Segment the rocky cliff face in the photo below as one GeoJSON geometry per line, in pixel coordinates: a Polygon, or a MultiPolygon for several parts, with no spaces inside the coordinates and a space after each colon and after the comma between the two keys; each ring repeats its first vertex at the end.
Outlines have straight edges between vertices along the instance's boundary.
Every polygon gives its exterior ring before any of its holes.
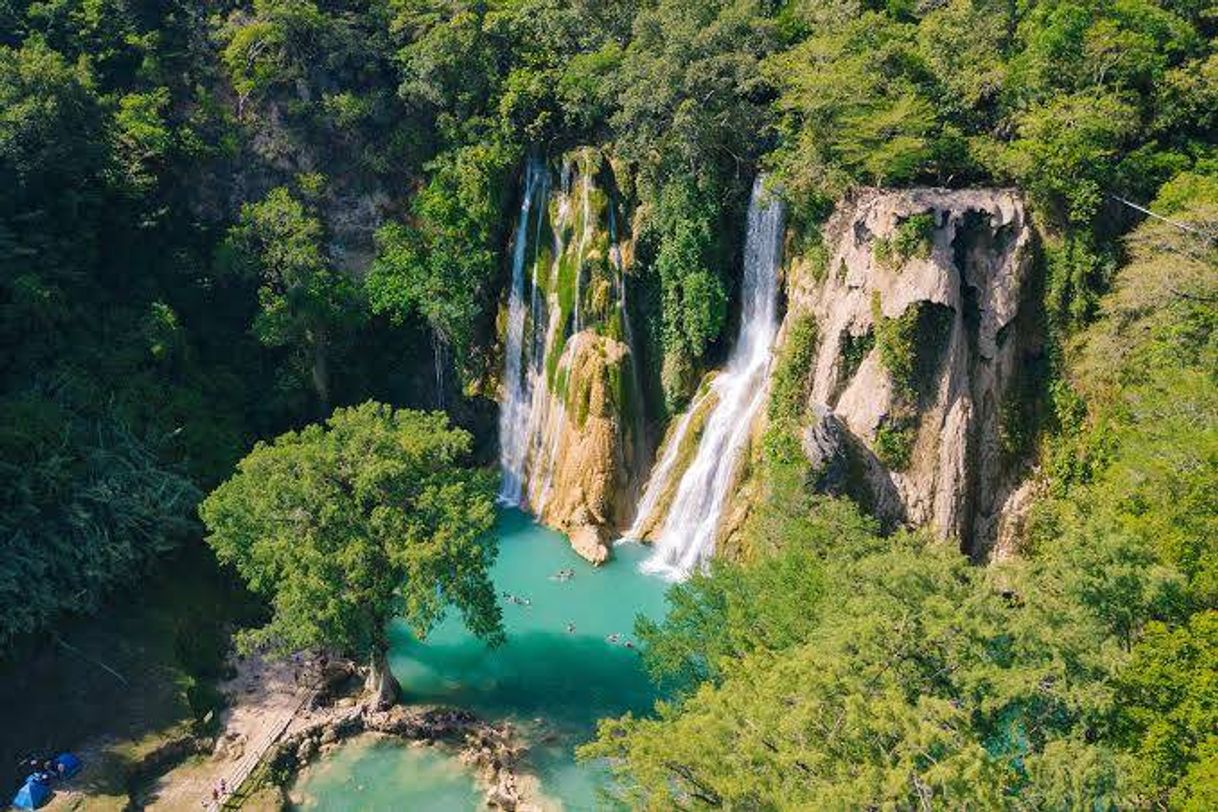
{"type": "MultiPolygon", "coordinates": [[[[520,294],[528,299],[520,372],[528,381],[517,389],[529,402],[513,407],[504,393],[505,414],[516,414],[513,425],[501,426],[501,442],[510,443],[518,431],[520,493],[515,497],[544,523],[568,534],[577,552],[597,564],[609,558],[611,542],[629,521],[644,466],[641,402],[630,323],[625,306],[625,276],[628,272],[629,242],[620,230],[611,168],[593,150],[581,150],[564,160],[557,172],[547,166],[534,189],[534,214],[523,216],[515,238],[529,241],[523,256],[531,258],[530,279],[520,294]]],[[[505,331],[510,329],[511,301],[505,303],[505,331]]]]}
{"type": "Polygon", "coordinates": [[[814,318],[818,344],[807,389],[808,407],[802,445],[815,470],[815,486],[823,491],[850,494],[888,524],[926,525],[980,559],[990,554],[1005,505],[1019,479],[1018,454],[1011,441],[1021,406],[1018,395],[1022,375],[1041,351],[1037,322],[1025,295],[1032,277],[1033,237],[1021,199],[1011,191],[918,189],[895,192],[867,190],[841,204],[824,231],[828,262],[803,261],[791,269],[788,285],[789,308],[779,342],[790,335],[797,319],[814,318]]]}
{"type": "Polygon", "coordinates": [[[637,483],[636,473],[644,462],[637,458],[633,440],[634,424],[629,420],[630,408],[622,375],[629,375],[630,353],[627,344],[583,330],[568,341],[559,365],[560,389],[552,395],[555,419],[547,429],[545,441],[553,447],[548,480],[536,488],[538,515],[543,522],[568,534],[576,551],[595,564],[608,559],[611,541],[631,519],[637,483]]]}

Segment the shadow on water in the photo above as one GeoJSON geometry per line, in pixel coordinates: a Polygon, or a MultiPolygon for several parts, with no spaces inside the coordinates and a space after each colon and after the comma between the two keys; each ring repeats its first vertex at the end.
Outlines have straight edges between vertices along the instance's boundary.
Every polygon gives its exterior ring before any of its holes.
{"type": "Polygon", "coordinates": [[[649,709],[655,694],[641,667],[637,651],[601,639],[543,632],[512,634],[506,644],[493,650],[476,643],[443,645],[410,643],[393,662],[393,670],[401,678],[406,701],[439,702],[463,706],[488,714],[527,717],[543,716],[558,726],[591,726],[602,716],[649,709]]]}

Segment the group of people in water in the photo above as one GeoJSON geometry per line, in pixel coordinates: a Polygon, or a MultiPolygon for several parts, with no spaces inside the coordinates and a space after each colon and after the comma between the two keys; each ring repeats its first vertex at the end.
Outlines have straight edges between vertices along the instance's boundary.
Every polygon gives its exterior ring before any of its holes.
{"type": "Polygon", "coordinates": [[[611,633],[605,637],[606,642],[612,645],[622,645],[629,649],[635,649],[635,644],[631,640],[618,633],[611,633]]]}
{"type": "MultiPolygon", "coordinates": [[[[615,632],[605,636],[605,642],[611,645],[621,645],[629,649],[636,649],[635,643],[624,635],[615,632]]],[[[532,603],[530,598],[512,593],[508,591],[503,591],[502,596],[509,604],[527,607],[531,607],[532,603]]],[[[553,581],[565,582],[575,577],[575,570],[568,568],[562,568],[549,577],[553,581]]],[[[576,631],[576,624],[572,621],[567,621],[564,625],[566,633],[573,635],[576,631]]]]}
{"type": "MultiPolygon", "coordinates": [[[[527,597],[519,596],[507,591],[503,591],[502,596],[507,602],[514,605],[526,606],[531,606],[531,600],[527,597]]],[[[564,582],[568,581],[574,577],[575,573],[574,569],[568,568],[562,568],[548,578],[553,581],[564,582]]]]}

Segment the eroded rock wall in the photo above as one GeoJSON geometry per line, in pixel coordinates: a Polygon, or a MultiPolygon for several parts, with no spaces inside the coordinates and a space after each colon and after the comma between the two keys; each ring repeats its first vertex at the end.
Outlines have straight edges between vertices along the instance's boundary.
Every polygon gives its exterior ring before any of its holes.
{"type": "Polygon", "coordinates": [[[1020,479],[1020,466],[1004,443],[1004,420],[1009,420],[1019,371],[1041,352],[1038,323],[1027,295],[1033,272],[1034,237],[1021,198],[1012,191],[915,189],[899,191],[865,190],[842,203],[824,230],[828,261],[797,263],[790,274],[788,314],[779,340],[783,341],[793,320],[810,314],[817,322],[819,342],[810,382],[804,448],[816,470],[815,487],[852,496],[887,523],[929,527],[980,559],[988,555],[996,540],[1003,505],[1020,479]]]}
{"type": "Polygon", "coordinates": [[[536,242],[526,250],[536,269],[530,280],[529,339],[525,341],[526,369],[531,378],[532,404],[527,417],[528,446],[522,504],[545,524],[568,534],[577,552],[597,564],[610,556],[611,544],[629,522],[645,466],[642,400],[624,288],[632,254],[626,217],[618,210],[612,168],[595,150],[579,150],[545,171],[551,172],[544,201],[538,208],[539,222],[526,226],[525,237],[536,242]]]}
{"type": "Polygon", "coordinates": [[[628,396],[624,375],[629,377],[630,351],[625,343],[584,330],[568,340],[559,367],[560,388],[552,394],[554,419],[549,424],[543,441],[554,450],[547,477],[533,482],[535,502],[541,522],[567,533],[576,551],[595,564],[608,559],[611,543],[631,519],[637,487],[636,472],[644,462],[636,457],[628,396]]]}

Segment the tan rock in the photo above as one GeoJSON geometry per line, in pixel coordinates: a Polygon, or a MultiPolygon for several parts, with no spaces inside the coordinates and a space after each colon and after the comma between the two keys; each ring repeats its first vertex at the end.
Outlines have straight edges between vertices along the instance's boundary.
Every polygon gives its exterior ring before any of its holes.
{"type": "Polygon", "coordinates": [[[568,535],[573,548],[577,553],[595,565],[599,565],[607,561],[610,557],[610,547],[604,538],[605,534],[602,529],[592,525],[582,525],[568,530],[568,535]]]}
{"type": "MultiPolygon", "coordinates": [[[[1042,350],[1036,320],[1019,308],[1032,266],[1034,237],[1019,194],[1006,190],[915,189],[890,192],[870,189],[842,202],[824,230],[831,258],[820,280],[807,272],[792,276],[787,322],[810,312],[816,319],[820,341],[809,387],[809,410],[823,425],[828,415],[855,440],[874,453],[880,428],[897,416],[912,421],[912,452],[905,470],[889,471],[867,464],[876,494],[897,494],[874,506],[883,518],[928,526],[945,538],[953,538],[976,557],[987,557],[997,540],[1004,503],[1021,478],[1021,467],[1003,459],[999,438],[1003,399],[1019,365],[1042,350]],[[872,300],[878,299],[883,317],[896,319],[914,306],[937,305],[950,309],[950,323],[931,379],[916,381],[921,394],[913,400],[899,391],[876,348],[872,348],[853,371],[846,368],[843,349],[846,338],[858,339],[875,331],[872,300]],[[891,240],[906,217],[931,213],[935,226],[926,256],[878,260],[880,242],[891,240]]],[[[809,438],[811,450],[824,457],[824,426],[809,438]]]]}
{"type": "Polygon", "coordinates": [[[559,363],[566,385],[565,392],[551,393],[550,413],[542,441],[543,447],[552,448],[545,477],[534,476],[529,483],[529,502],[544,523],[568,534],[575,551],[596,565],[611,557],[610,541],[631,518],[637,482],[634,445],[626,430],[614,390],[631,361],[626,344],[586,331],[569,338],[559,363]]]}

